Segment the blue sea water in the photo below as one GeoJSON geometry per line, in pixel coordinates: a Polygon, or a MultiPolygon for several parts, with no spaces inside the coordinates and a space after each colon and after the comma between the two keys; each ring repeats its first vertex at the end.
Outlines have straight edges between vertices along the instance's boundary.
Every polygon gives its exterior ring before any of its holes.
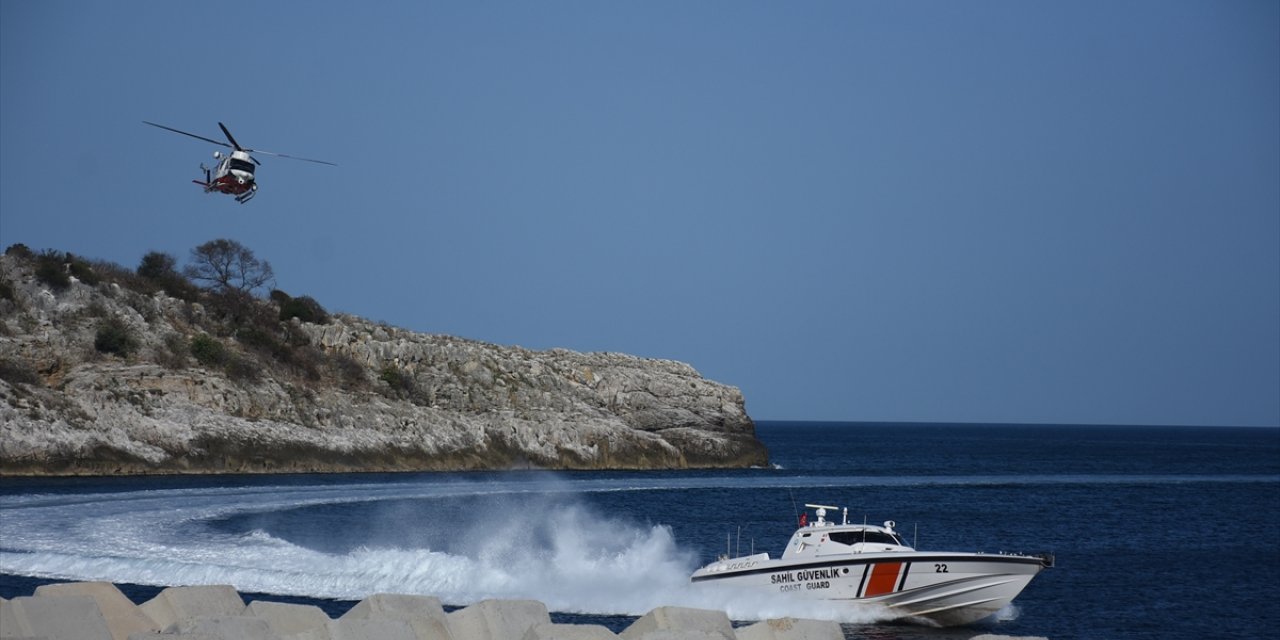
{"type": "Polygon", "coordinates": [[[840,615],[848,638],[909,639],[969,638],[980,633],[1076,638],[1272,638],[1280,632],[1280,429],[1227,428],[761,422],[757,431],[771,451],[772,468],[733,471],[540,472],[183,477],[0,480],[0,598],[27,595],[40,583],[65,580],[113,580],[138,602],[170,584],[232,584],[244,593],[318,604],[336,617],[367,594],[382,591],[431,594],[456,607],[488,597],[536,598],[547,603],[558,620],[599,623],[620,631],[637,615],[664,604],[725,608],[738,621],[785,615],[840,615]],[[794,527],[797,502],[848,506],[851,520],[893,521],[922,550],[1053,552],[1058,566],[1039,575],[1007,611],[972,628],[936,629],[882,621],[869,610],[797,610],[768,598],[723,600],[688,583],[689,571],[726,550],[780,552],[794,527]]]}

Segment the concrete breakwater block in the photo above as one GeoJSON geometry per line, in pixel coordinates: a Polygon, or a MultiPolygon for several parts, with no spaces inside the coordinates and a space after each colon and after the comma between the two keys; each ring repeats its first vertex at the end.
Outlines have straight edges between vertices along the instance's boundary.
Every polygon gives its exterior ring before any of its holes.
{"type": "Polygon", "coordinates": [[[533,626],[527,631],[521,640],[617,640],[618,636],[602,625],[542,623],[533,626]]]}
{"type": "Polygon", "coordinates": [[[203,617],[228,617],[241,615],[245,608],[244,601],[233,587],[226,585],[210,586],[169,587],[160,592],[156,597],[140,606],[141,610],[162,629],[168,629],[180,621],[203,617]]]}
{"type": "Polygon", "coordinates": [[[338,620],[378,619],[389,619],[402,621],[409,625],[417,637],[426,640],[453,640],[447,616],[438,598],[427,596],[403,595],[382,593],[373,595],[359,602],[338,620]]]}
{"type": "Polygon", "coordinates": [[[677,607],[659,607],[644,615],[633,623],[619,635],[624,640],[675,640],[683,638],[713,640],[737,640],[732,625],[726,613],[722,611],[707,610],[677,607]]]}
{"type": "Polygon", "coordinates": [[[182,636],[191,636],[221,640],[279,640],[279,636],[272,631],[266,621],[255,617],[245,616],[215,616],[211,617],[199,617],[180,621],[171,628],[182,636]]]}
{"type": "Polygon", "coordinates": [[[840,626],[837,622],[789,618],[767,620],[736,630],[737,640],[843,640],[844,636],[840,626]]]}
{"type": "Polygon", "coordinates": [[[87,596],[93,598],[105,620],[114,640],[128,640],[131,634],[146,631],[157,631],[161,628],[111,582],[79,582],[41,585],[34,592],[34,596],[87,596]]]}
{"type": "Polygon", "coordinates": [[[311,632],[323,631],[327,639],[327,629],[330,619],[325,612],[316,606],[255,600],[249,604],[243,615],[255,617],[264,621],[274,633],[282,637],[311,632]]]}
{"type": "MultiPolygon", "coordinates": [[[[600,625],[552,624],[546,605],[534,600],[489,600],[446,614],[438,599],[432,597],[386,594],[371,595],[334,621],[316,606],[260,601],[244,606],[242,597],[230,586],[168,588],[141,606],[135,606],[110,583],[79,583],[42,586],[34,596],[0,601],[0,640],[34,639],[67,640],[844,640],[838,623],[787,618],[768,620],[735,630],[725,612],[661,606],[638,619],[619,635],[600,625]]],[[[1044,640],[980,634],[970,640],[1044,640]]]]}
{"type": "Polygon", "coordinates": [[[10,600],[0,597],[0,638],[19,637],[20,634],[17,625],[15,615],[10,600]]]}
{"type": "Polygon", "coordinates": [[[370,618],[353,618],[334,620],[327,626],[331,640],[421,640],[408,623],[401,620],[370,618]]]}
{"type": "Polygon", "coordinates": [[[378,615],[400,619],[407,617],[427,617],[445,619],[446,614],[439,599],[434,597],[381,593],[370,596],[359,602],[341,617],[369,618],[378,615]]]}
{"type": "Polygon", "coordinates": [[[551,623],[548,610],[542,602],[530,600],[485,600],[446,615],[453,640],[520,640],[533,626],[551,623]]]}
{"type": "Polygon", "coordinates": [[[51,640],[114,640],[106,621],[93,597],[78,595],[62,596],[36,596],[15,598],[0,606],[0,638],[47,638],[51,640]]]}

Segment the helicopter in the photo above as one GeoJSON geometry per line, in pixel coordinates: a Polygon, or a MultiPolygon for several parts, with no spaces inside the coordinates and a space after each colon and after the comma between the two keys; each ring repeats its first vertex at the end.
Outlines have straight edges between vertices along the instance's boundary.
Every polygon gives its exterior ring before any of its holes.
{"type": "Polygon", "coordinates": [[[204,180],[192,180],[203,188],[206,193],[217,192],[234,196],[238,203],[243,204],[252,199],[257,191],[258,187],[255,177],[255,165],[262,164],[249,154],[255,153],[316,163],[337,166],[331,162],[294,156],[262,150],[242,147],[234,138],[226,126],[222,122],[217,123],[230,144],[148,121],[142,121],[146,124],[232,149],[230,153],[215,151],[213,155],[217,163],[213,168],[207,167],[202,163],[200,167],[204,173],[204,180]]]}

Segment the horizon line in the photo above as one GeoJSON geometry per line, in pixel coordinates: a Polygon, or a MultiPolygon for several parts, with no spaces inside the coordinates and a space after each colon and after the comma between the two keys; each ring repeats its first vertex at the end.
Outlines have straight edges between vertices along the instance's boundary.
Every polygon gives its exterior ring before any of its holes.
{"type": "Polygon", "coordinates": [[[1222,428],[1280,429],[1280,425],[1241,425],[1134,423],[1081,423],[1057,422],[942,421],[914,420],[840,420],[752,418],[755,424],[768,423],[822,424],[831,425],[881,425],[890,426],[894,425],[913,426],[936,425],[971,426],[1022,426],[1045,427],[1098,427],[1143,428],[1161,427],[1168,428],[1204,428],[1209,429],[1222,428]]]}

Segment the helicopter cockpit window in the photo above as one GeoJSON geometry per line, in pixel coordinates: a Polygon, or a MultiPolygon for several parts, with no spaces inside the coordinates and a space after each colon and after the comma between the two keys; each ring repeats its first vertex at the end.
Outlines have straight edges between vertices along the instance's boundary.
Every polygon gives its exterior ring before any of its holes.
{"type": "Polygon", "coordinates": [[[254,165],[250,162],[233,158],[230,163],[230,169],[246,172],[252,174],[254,171],[254,165]]]}

